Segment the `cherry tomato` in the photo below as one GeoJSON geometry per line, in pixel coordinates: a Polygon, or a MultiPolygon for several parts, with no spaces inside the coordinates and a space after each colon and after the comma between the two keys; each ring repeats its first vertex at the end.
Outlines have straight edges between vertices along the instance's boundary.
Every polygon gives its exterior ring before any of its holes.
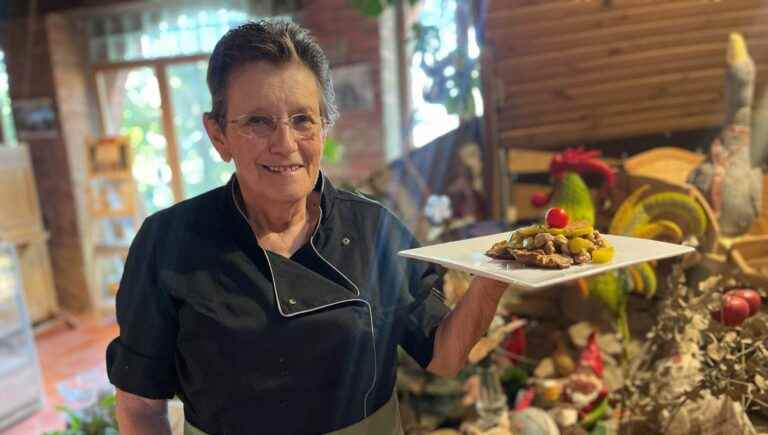
{"type": "Polygon", "coordinates": [[[723,297],[722,304],[722,308],[711,312],[712,317],[727,326],[738,326],[749,316],[750,310],[750,306],[746,300],[734,295],[727,294],[723,297]]]}
{"type": "Polygon", "coordinates": [[[727,295],[731,295],[739,297],[743,299],[748,303],[750,308],[749,312],[749,316],[756,314],[760,309],[762,304],[762,300],[760,294],[756,291],[752,289],[733,289],[726,292],[727,295]]]}
{"type": "Polygon", "coordinates": [[[548,209],[545,217],[546,223],[549,227],[556,228],[563,228],[567,226],[569,221],[569,217],[567,213],[564,209],[557,207],[548,209]]]}

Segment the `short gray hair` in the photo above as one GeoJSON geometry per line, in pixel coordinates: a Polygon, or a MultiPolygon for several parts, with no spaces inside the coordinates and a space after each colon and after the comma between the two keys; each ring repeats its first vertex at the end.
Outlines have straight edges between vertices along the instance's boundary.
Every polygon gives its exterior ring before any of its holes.
{"type": "Polygon", "coordinates": [[[338,118],[338,110],[335,104],[335,96],[330,73],[330,67],[326,55],[310,34],[308,30],[287,19],[273,19],[248,22],[230,30],[217,42],[209,61],[207,73],[207,83],[212,99],[212,110],[206,115],[216,120],[223,130],[226,124],[227,88],[232,73],[240,67],[251,62],[266,61],[275,64],[285,64],[297,58],[312,71],[322,92],[322,98],[320,110],[324,125],[329,128],[338,118]]]}

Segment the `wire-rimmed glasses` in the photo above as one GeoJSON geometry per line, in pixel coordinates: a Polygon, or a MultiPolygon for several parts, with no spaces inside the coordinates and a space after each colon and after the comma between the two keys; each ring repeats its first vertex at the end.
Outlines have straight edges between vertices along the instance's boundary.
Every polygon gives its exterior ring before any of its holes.
{"type": "Polygon", "coordinates": [[[245,114],[229,121],[228,122],[234,125],[237,132],[248,139],[262,139],[271,137],[277,129],[279,124],[286,124],[293,133],[295,139],[309,139],[315,137],[320,129],[321,124],[314,115],[306,113],[298,113],[285,118],[260,114],[245,114]]]}

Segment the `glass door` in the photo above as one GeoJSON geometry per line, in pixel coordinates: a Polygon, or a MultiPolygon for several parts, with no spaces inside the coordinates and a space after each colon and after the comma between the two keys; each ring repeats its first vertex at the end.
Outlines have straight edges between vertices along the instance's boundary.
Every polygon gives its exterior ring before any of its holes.
{"type": "Polygon", "coordinates": [[[202,120],[203,113],[211,109],[211,100],[206,81],[207,61],[191,62],[167,64],[167,70],[173,119],[173,129],[179,149],[179,155],[184,196],[190,198],[222,185],[229,179],[234,169],[232,164],[223,162],[214,148],[206,134],[202,120]]]}
{"type": "Polygon", "coordinates": [[[133,159],[132,170],[139,196],[142,215],[145,216],[173,204],[175,200],[172,188],[172,173],[168,155],[168,143],[163,127],[161,98],[158,80],[153,67],[140,67],[136,68],[107,70],[97,72],[97,81],[105,129],[108,135],[123,135],[128,137],[131,143],[133,159]]]}
{"type": "Polygon", "coordinates": [[[105,129],[109,135],[120,134],[130,138],[133,154],[133,174],[143,209],[143,215],[147,215],[187,198],[192,197],[224,184],[234,171],[234,165],[222,161],[208,138],[203,125],[202,114],[211,109],[211,101],[206,82],[207,60],[152,62],[147,67],[119,68],[97,71],[97,82],[105,129]]]}

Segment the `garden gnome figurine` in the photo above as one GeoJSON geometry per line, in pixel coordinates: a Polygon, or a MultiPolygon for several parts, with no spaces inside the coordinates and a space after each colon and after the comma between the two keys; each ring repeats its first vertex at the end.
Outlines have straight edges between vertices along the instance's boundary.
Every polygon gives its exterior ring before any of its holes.
{"type": "Polygon", "coordinates": [[[762,177],[761,168],[752,168],[751,155],[751,132],[752,116],[751,111],[755,82],[755,64],[749,55],[743,36],[737,33],[731,33],[729,41],[725,83],[726,119],[721,131],[711,144],[709,158],[693,171],[689,177],[689,182],[697,187],[707,198],[718,218],[722,235],[732,237],[746,233],[760,212],[762,196],[762,177]]]}

